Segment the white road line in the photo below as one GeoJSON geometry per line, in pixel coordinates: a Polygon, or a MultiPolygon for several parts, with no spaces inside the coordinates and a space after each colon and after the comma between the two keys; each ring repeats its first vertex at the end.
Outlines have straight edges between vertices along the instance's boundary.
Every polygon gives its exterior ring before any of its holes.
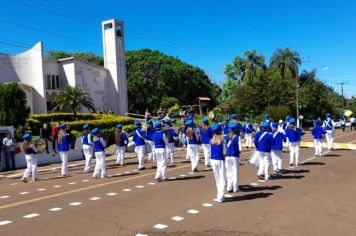
{"type": "Polygon", "coordinates": [[[178,222],[183,220],[184,218],[179,216],[175,216],[175,217],[170,218],[175,221],[179,221],[178,222]]]}
{"type": "Polygon", "coordinates": [[[60,188],[62,186],[60,185],[57,185],[53,186],[53,188],[60,188]]]}
{"type": "Polygon", "coordinates": [[[73,182],[71,182],[67,184],[71,185],[75,185],[77,183],[73,182]]]}
{"type": "Polygon", "coordinates": [[[258,186],[258,183],[250,183],[251,186],[258,186]]]}
{"type": "Polygon", "coordinates": [[[30,192],[22,192],[18,194],[22,195],[25,195],[29,193],[30,192]]]}
{"type": "Polygon", "coordinates": [[[0,226],[6,225],[12,223],[12,221],[6,220],[4,221],[0,221],[0,226]]]}
{"type": "Polygon", "coordinates": [[[45,191],[47,189],[43,188],[39,188],[41,189],[37,189],[37,191],[45,191]]]}
{"type": "Polygon", "coordinates": [[[132,190],[130,189],[123,189],[122,191],[126,192],[130,192],[132,190]]]}
{"type": "Polygon", "coordinates": [[[7,196],[0,196],[0,199],[5,199],[11,197],[9,196],[5,195],[7,196]]]}
{"type": "Polygon", "coordinates": [[[144,187],[143,185],[139,185],[135,187],[139,189],[141,188],[145,188],[144,187]]]}
{"type": "Polygon", "coordinates": [[[89,180],[88,179],[84,179],[84,180],[81,181],[83,182],[88,182],[89,180]]]}
{"type": "Polygon", "coordinates": [[[230,198],[234,196],[230,194],[229,194],[225,194],[224,197],[226,198],[230,198]]]}
{"type": "Polygon", "coordinates": [[[126,171],[126,172],[123,173],[125,174],[130,174],[131,172],[130,171],[126,171]]]}
{"type": "Polygon", "coordinates": [[[181,173],[180,177],[186,177],[186,175],[182,174],[181,173]]]}
{"type": "Polygon", "coordinates": [[[108,196],[114,196],[118,194],[114,192],[110,193],[105,194],[108,196]]]}
{"type": "Polygon", "coordinates": [[[69,204],[69,205],[73,206],[77,206],[83,204],[80,202],[74,202],[69,204]]]}
{"type": "Polygon", "coordinates": [[[191,214],[197,214],[200,212],[198,210],[193,209],[186,211],[191,214]]]}
{"type": "Polygon", "coordinates": [[[207,207],[212,207],[213,205],[214,204],[207,203],[203,203],[202,206],[207,207]]]}
{"type": "Polygon", "coordinates": [[[147,184],[149,185],[155,185],[156,183],[151,182],[149,183],[147,184]]]}
{"type": "Polygon", "coordinates": [[[134,236],[149,236],[146,234],[141,234],[139,233],[134,236]]]}
{"type": "Polygon", "coordinates": [[[57,208],[53,208],[49,209],[50,211],[54,212],[62,210],[62,208],[61,208],[55,207],[57,208]]]}
{"type": "Polygon", "coordinates": [[[22,217],[25,218],[29,218],[27,219],[32,218],[39,216],[41,214],[35,213],[31,213],[33,214],[29,214],[22,217]]]}
{"type": "Polygon", "coordinates": [[[164,229],[168,227],[167,225],[161,224],[157,224],[153,226],[154,228],[159,229],[164,229]]]}
{"type": "Polygon", "coordinates": [[[258,181],[264,183],[262,182],[266,182],[266,180],[258,180],[258,181]]]}
{"type": "Polygon", "coordinates": [[[136,170],[131,170],[131,172],[139,172],[139,170],[135,169],[136,170]]]}
{"type": "Polygon", "coordinates": [[[196,173],[192,172],[187,173],[190,175],[194,175],[196,173]]]}
{"type": "Polygon", "coordinates": [[[10,186],[13,186],[19,184],[17,183],[14,183],[10,184],[10,186]]]}
{"type": "Polygon", "coordinates": [[[99,197],[93,197],[88,200],[90,200],[94,201],[102,199],[99,197]]]}
{"type": "Polygon", "coordinates": [[[175,180],[177,178],[175,177],[169,177],[169,180],[175,180]]]}

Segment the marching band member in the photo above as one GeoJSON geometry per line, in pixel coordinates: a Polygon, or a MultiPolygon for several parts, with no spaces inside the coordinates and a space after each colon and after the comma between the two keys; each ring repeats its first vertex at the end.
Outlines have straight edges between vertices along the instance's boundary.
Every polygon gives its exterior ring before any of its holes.
{"type": "Polygon", "coordinates": [[[230,118],[229,117],[226,117],[224,118],[225,124],[222,126],[224,138],[225,139],[225,143],[227,143],[229,139],[228,132],[229,134],[229,129],[228,125],[230,121],[230,118]]]}
{"type": "Polygon", "coordinates": [[[89,172],[91,168],[92,162],[93,153],[93,149],[92,145],[89,144],[89,140],[91,140],[90,127],[88,124],[84,124],[86,125],[83,125],[82,140],[82,147],[86,162],[85,160],[85,163],[84,172],[89,172]]]}
{"type": "Polygon", "coordinates": [[[66,125],[64,124],[62,124],[58,126],[59,130],[58,139],[58,150],[62,161],[62,165],[61,174],[63,177],[68,176],[68,162],[69,146],[71,142],[71,138],[70,138],[69,134],[66,133],[66,125]]]}
{"type": "Polygon", "coordinates": [[[227,144],[227,151],[225,163],[226,168],[227,186],[227,191],[230,192],[235,192],[235,193],[239,191],[239,164],[240,166],[239,158],[240,152],[239,145],[239,141],[240,137],[237,135],[238,129],[238,125],[234,122],[230,122],[229,127],[229,140],[227,144]]]}
{"type": "Polygon", "coordinates": [[[101,136],[100,131],[97,127],[92,130],[93,137],[92,141],[90,141],[94,148],[95,153],[96,161],[95,169],[93,174],[93,178],[99,178],[99,173],[101,174],[100,176],[101,178],[105,178],[107,177],[106,172],[105,148],[106,144],[105,140],[101,136]]]}
{"type": "Polygon", "coordinates": [[[148,160],[150,160],[154,161],[155,160],[155,156],[154,147],[155,149],[154,143],[152,139],[153,135],[155,131],[155,128],[153,126],[153,122],[152,120],[148,120],[147,122],[146,135],[147,139],[146,141],[151,148],[151,152],[148,153],[148,160]]]}
{"type": "Polygon", "coordinates": [[[319,120],[315,120],[314,123],[315,127],[313,128],[311,132],[314,138],[315,150],[315,156],[317,157],[321,157],[322,155],[322,143],[323,135],[327,132],[319,125],[321,125],[319,120]]]}
{"type": "Polygon", "coordinates": [[[198,142],[198,138],[199,134],[195,125],[194,121],[191,119],[190,118],[187,122],[187,127],[188,127],[186,131],[187,143],[188,144],[187,149],[187,156],[190,158],[193,172],[198,172],[199,155],[198,142]]]}
{"type": "Polygon", "coordinates": [[[266,130],[270,133],[272,133],[272,124],[270,120],[270,114],[266,113],[264,116],[265,118],[265,122],[268,122],[268,130],[266,130]]]}
{"type": "Polygon", "coordinates": [[[253,125],[250,123],[250,119],[249,118],[245,118],[246,123],[243,128],[245,132],[246,146],[247,148],[251,148],[252,146],[252,136],[254,132],[256,132],[254,128],[253,129],[253,125]]]}
{"type": "Polygon", "coordinates": [[[294,118],[290,118],[289,120],[290,124],[289,128],[286,131],[286,137],[287,137],[289,141],[290,159],[290,166],[294,166],[292,165],[298,166],[299,164],[299,157],[300,145],[301,137],[306,133],[299,128],[295,126],[295,124],[296,120],[294,118]]]}
{"type": "Polygon", "coordinates": [[[326,136],[327,143],[328,147],[329,150],[333,150],[334,134],[334,122],[331,118],[331,114],[330,113],[326,113],[326,119],[323,123],[323,127],[326,132],[325,136],[326,136]]]}
{"type": "Polygon", "coordinates": [[[272,163],[274,171],[275,174],[281,173],[282,169],[282,156],[283,144],[283,140],[285,137],[283,129],[279,129],[278,124],[279,123],[273,123],[272,125],[273,131],[272,136],[271,151],[272,163]]]}
{"type": "Polygon", "coordinates": [[[270,125],[267,121],[263,121],[261,125],[262,130],[258,132],[257,133],[255,137],[254,142],[256,149],[256,155],[257,153],[259,159],[258,172],[257,177],[261,180],[268,180],[269,178],[269,167],[271,159],[271,150],[272,136],[268,131],[270,127],[270,125]]]}
{"type": "Polygon", "coordinates": [[[178,137],[178,134],[176,133],[172,123],[171,120],[166,120],[165,123],[168,129],[165,131],[167,132],[166,136],[168,139],[168,145],[166,146],[167,150],[167,154],[168,158],[170,158],[172,166],[173,165],[175,164],[174,155],[174,145],[175,141],[178,137]]]}
{"type": "Polygon", "coordinates": [[[200,132],[202,145],[205,159],[205,166],[208,167],[210,166],[210,160],[211,152],[210,141],[213,135],[212,132],[211,128],[209,125],[209,121],[205,116],[202,120],[202,127],[200,127],[200,132]]]}
{"type": "Polygon", "coordinates": [[[32,181],[34,181],[38,180],[37,177],[37,160],[36,153],[37,155],[37,150],[34,144],[32,144],[32,138],[30,134],[29,133],[25,133],[23,136],[24,141],[22,145],[22,150],[25,154],[26,161],[27,165],[27,167],[25,171],[21,180],[21,181],[26,182],[27,182],[31,172],[32,172],[32,181]]]}
{"type": "Polygon", "coordinates": [[[222,133],[222,129],[220,125],[216,124],[212,127],[213,137],[211,141],[211,161],[210,159],[211,166],[213,171],[217,189],[217,201],[221,203],[224,202],[225,178],[225,162],[224,164],[226,149],[226,145],[224,136],[222,133]]]}
{"type": "Polygon", "coordinates": [[[144,170],[146,169],[144,164],[145,146],[145,141],[148,139],[146,135],[141,129],[142,125],[140,121],[136,120],[138,121],[135,121],[135,124],[137,128],[133,135],[133,140],[135,144],[135,151],[137,155],[138,159],[138,170],[144,170]]]}
{"type": "Polygon", "coordinates": [[[116,164],[120,164],[122,166],[124,165],[125,155],[126,148],[128,144],[128,140],[127,136],[125,132],[123,132],[123,128],[122,124],[118,124],[116,127],[115,137],[115,141],[117,148],[117,157],[116,164]]]}
{"type": "Polygon", "coordinates": [[[156,121],[154,124],[154,127],[156,131],[153,135],[153,140],[155,147],[155,155],[157,163],[157,169],[155,179],[159,182],[167,180],[167,154],[166,147],[168,147],[169,146],[168,139],[163,130],[162,129],[162,125],[160,121],[156,121]]]}
{"type": "MultiPolygon", "coordinates": [[[[287,114],[286,119],[282,125],[282,130],[283,128],[284,132],[289,128],[290,122],[289,123],[290,115],[289,117],[287,114]]],[[[284,141],[284,146],[287,148],[289,148],[289,143],[288,138],[285,138],[284,141]]]]}

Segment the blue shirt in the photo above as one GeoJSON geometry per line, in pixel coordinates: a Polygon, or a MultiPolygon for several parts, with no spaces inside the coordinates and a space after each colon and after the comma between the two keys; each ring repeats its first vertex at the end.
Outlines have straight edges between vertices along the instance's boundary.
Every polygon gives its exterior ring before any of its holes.
{"type": "Polygon", "coordinates": [[[301,136],[302,136],[306,133],[304,132],[299,128],[295,127],[294,129],[289,129],[291,128],[286,129],[286,137],[288,138],[289,142],[300,142],[301,140],[301,136]]]}
{"type": "Polygon", "coordinates": [[[224,145],[225,145],[223,141],[222,140],[220,145],[215,145],[211,144],[211,159],[216,160],[224,160],[224,145]]]}
{"type": "Polygon", "coordinates": [[[284,150],[283,149],[283,140],[285,137],[286,136],[282,133],[277,131],[274,131],[272,135],[272,139],[271,150],[280,151],[284,150]]]}
{"type": "Polygon", "coordinates": [[[330,119],[328,119],[324,121],[324,129],[327,131],[333,130],[333,121],[330,119]]]}
{"type": "Polygon", "coordinates": [[[196,128],[193,128],[193,135],[192,139],[189,139],[187,132],[188,130],[187,128],[186,133],[186,137],[189,145],[190,144],[194,145],[198,144],[198,141],[196,135],[196,128]]]}
{"type": "Polygon", "coordinates": [[[104,146],[105,148],[105,140],[104,142],[103,138],[99,137],[101,138],[99,138],[95,141],[93,141],[93,145],[95,153],[96,152],[103,152],[105,151],[104,146]]]}
{"type": "Polygon", "coordinates": [[[169,138],[168,142],[170,143],[174,143],[175,141],[174,142],[174,137],[178,137],[178,135],[175,131],[174,128],[170,128],[169,131],[169,138]]]}
{"type": "Polygon", "coordinates": [[[271,134],[266,131],[258,131],[256,135],[254,141],[255,147],[256,145],[256,150],[262,152],[271,152],[272,136],[271,134]],[[261,140],[260,139],[262,135],[264,135],[261,140]]]}
{"type": "Polygon", "coordinates": [[[246,123],[243,128],[244,128],[244,132],[247,134],[251,134],[251,133],[255,132],[255,129],[254,129],[252,124],[250,123],[246,123]]]}
{"type": "Polygon", "coordinates": [[[89,142],[89,136],[91,135],[87,134],[82,134],[82,144],[85,145],[90,145],[89,142]]]}
{"type": "Polygon", "coordinates": [[[229,141],[227,145],[227,156],[230,157],[239,157],[240,152],[239,147],[239,136],[235,135],[232,140],[229,141]]]}
{"type": "Polygon", "coordinates": [[[228,124],[226,124],[225,126],[224,124],[223,131],[224,137],[226,144],[229,140],[229,135],[228,137],[229,129],[228,124]]]}
{"type": "Polygon", "coordinates": [[[67,134],[65,134],[62,138],[61,143],[58,142],[58,151],[61,152],[69,151],[69,146],[71,142],[71,139],[69,135],[67,134]]]}
{"type": "Polygon", "coordinates": [[[156,132],[154,128],[152,127],[148,127],[150,128],[147,128],[146,132],[146,136],[148,140],[153,141],[153,134],[156,132]]]}
{"type": "Polygon", "coordinates": [[[311,132],[315,140],[316,139],[321,139],[323,138],[323,134],[325,133],[324,129],[320,126],[315,126],[312,130],[311,132]]]}
{"type": "Polygon", "coordinates": [[[203,127],[200,127],[200,132],[202,144],[210,144],[210,140],[211,140],[213,136],[212,129],[209,125],[209,128],[208,126],[205,132],[204,131],[203,127]]]}
{"type": "Polygon", "coordinates": [[[288,128],[290,123],[287,121],[286,121],[282,124],[282,128],[285,130],[288,128]]]}
{"type": "Polygon", "coordinates": [[[165,148],[166,146],[163,138],[164,132],[162,131],[158,131],[153,134],[153,139],[154,145],[156,149],[161,148],[165,148]]]}
{"type": "Polygon", "coordinates": [[[145,133],[139,128],[133,133],[133,140],[136,146],[141,146],[145,145],[145,139],[147,139],[147,137],[145,133]],[[140,135],[140,137],[137,133],[137,131],[140,135]]]}

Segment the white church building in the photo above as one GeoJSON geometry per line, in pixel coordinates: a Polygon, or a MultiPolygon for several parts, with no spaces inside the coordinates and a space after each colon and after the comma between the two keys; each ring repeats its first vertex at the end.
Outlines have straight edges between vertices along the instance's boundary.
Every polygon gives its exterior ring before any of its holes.
{"type": "Polygon", "coordinates": [[[28,106],[31,108],[31,113],[46,113],[52,111],[53,102],[56,95],[64,88],[68,86],[77,86],[87,91],[93,100],[96,109],[100,111],[105,110],[112,110],[114,113],[124,115],[128,109],[126,69],[124,39],[124,26],[122,22],[113,19],[102,22],[104,67],[95,65],[74,57],[61,59],[55,61],[47,60],[44,56],[44,47],[42,42],[39,42],[30,49],[22,53],[16,55],[0,54],[0,83],[15,82],[19,84],[26,94],[28,106]]]}

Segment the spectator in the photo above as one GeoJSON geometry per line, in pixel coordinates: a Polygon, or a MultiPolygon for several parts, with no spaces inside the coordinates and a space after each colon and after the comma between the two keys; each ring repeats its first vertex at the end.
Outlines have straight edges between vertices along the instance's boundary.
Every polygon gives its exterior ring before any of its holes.
{"type": "Polygon", "coordinates": [[[13,170],[16,168],[15,163],[15,149],[17,144],[15,139],[12,137],[11,132],[7,131],[6,136],[3,140],[3,146],[5,149],[6,165],[6,169],[9,170],[13,170]],[[10,162],[11,164],[11,169],[10,166],[10,162]]]}
{"type": "Polygon", "coordinates": [[[51,133],[51,131],[47,123],[44,123],[42,128],[40,130],[40,138],[44,140],[45,140],[46,146],[46,150],[47,154],[49,154],[48,145],[48,140],[49,142],[52,138],[51,133]]]}
{"type": "Polygon", "coordinates": [[[150,119],[151,114],[148,109],[147,107],[145,111],[145,115],[146,125],[147,123],[150,119]]]}
{"type": "Polygon", "coordinates": [[[75,149],[75,145],[76,139],[75,135],[71,132],[71,129],[69,125],[67,125],[66,133],[70,136],[70,142],[71,140],[70,145],[70,149],[75,149]]]}
{"type": "Polygon", "coordinates": [[[55,152],[56,153],[57,153],[56,149],[56,145],[58,137],[58,134],[59,130],[58,132],[59,123],[55,123],[52,128],[52,144],[53,156],[55,152]]]}
{"type": "Polygon", "coordinates": [[[351,130],[354,129],[355,131],[356,127],[356,119],[354,116],[350,118],[351,126],[351,130]]]}

